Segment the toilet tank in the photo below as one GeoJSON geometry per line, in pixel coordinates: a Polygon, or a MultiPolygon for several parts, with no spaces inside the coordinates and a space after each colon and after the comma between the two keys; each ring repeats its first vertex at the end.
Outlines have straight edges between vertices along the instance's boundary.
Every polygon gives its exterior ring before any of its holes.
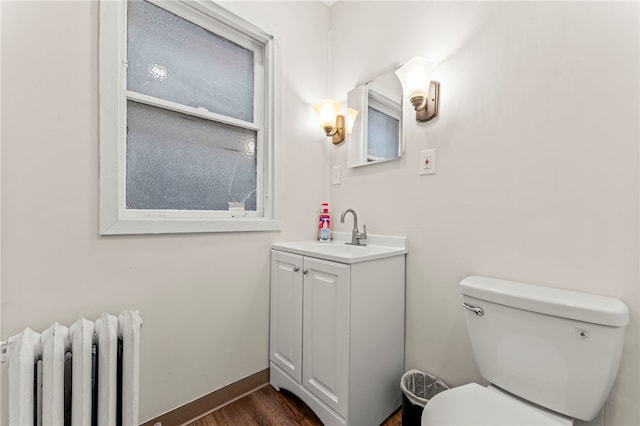
{"type": "Polygon", "coordinates": [[[568,416],[588,421],[594,418],[604,404],[617,375],[622,353],[625,327],[629,320],[628,307],[621,301],[614,298],[480,276],[472,276],[461,280],[460,287],[465,305],[465,317],[474,354],[482,377],[503,389],[529,401],[568,416]]]}

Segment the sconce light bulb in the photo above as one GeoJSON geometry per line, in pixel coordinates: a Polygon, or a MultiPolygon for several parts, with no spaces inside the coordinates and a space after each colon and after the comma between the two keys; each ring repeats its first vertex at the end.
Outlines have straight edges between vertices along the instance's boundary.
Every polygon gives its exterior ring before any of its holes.
{"type": "Polygon", "coordinates": [[[345,117],[339,114],[341,107],[339,103],[329,99],[326,99],[315,105],[313,107],[319,119],[326,136],[332,137],[332,144],[338,144],[344,141],[345,127],[345,117]]]}
{"type": "Polygon", "coordinates": [[[395,71],[403,87],[404,94],[408,97],[416,113],[416,121],[421,122],[429,121],[438,116],[439,92],[439,82],[431,80],[431,75],[437,65],[420,57],[415,57],[395,71]]]}
{"type": "Polygon", "coordinates": [[[435,64],[420,57],[414,57],[396,71],[396,73],[404,89],[405,94],[408,98],[412,98],[418,96],[426,97],[428,95],[432,72],[435,70],[436,66],[435,64]]]}
{"type": "Polygon", "coordinates": [[[326,99],[313,106],[313,107],[318,117],[320,122],[320,126],[325,129],[325,133],[331,133],[326,131],[326,127],[333,128],[335,125],[335,121],[340,109],[340,104],[330,99],[326,99]]]}
{"type": "Polygon", "coordinates": [[[407,75],[407,87],[409,90],[408,94],[410,98],[417,96],[426,96],[426,92],[428,89],[428,85],[430,81],[425,73],[424,69],[416,67],[410,70],[407,75]]]}

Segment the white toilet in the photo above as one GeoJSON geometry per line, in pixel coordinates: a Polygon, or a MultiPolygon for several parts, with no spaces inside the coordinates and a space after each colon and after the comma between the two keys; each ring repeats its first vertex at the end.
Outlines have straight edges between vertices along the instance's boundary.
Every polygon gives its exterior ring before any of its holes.
{"type": "Polygon", "coordinates": [[[464,278],[460,284],[467,325],[474,354],[482,377],[491,383],[486,387],[473,383],[454,388],[438,394],[427,403],[422,416],[422,426],[473,426],[572,425],[574,418],[590,421],[597,415],[606,400],[617,374],[622,352],[625,328],[629,320],[628,307],[618,299],[479,276],[464,278]]]}

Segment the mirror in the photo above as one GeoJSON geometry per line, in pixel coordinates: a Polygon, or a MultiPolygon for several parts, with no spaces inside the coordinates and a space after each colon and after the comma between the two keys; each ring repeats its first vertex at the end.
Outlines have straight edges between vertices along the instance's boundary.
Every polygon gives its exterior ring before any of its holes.
{"type": "Polygon", "coordinates": [[[401,157],[404,151],[402,120],[403,102],[403,93],[401,83],[393,70],[363,85],[356,87],[348,93],[348,107],[359,112],[352,124],[352,131],[347,133],[348,155],[348,167],[355,167],[383,162],[397,159],[401,157]]]}

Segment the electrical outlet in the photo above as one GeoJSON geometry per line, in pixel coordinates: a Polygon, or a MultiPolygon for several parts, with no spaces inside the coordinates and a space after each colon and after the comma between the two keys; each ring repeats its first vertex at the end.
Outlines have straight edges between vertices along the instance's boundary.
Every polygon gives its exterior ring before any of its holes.
{"type": "Polygon", "coordinates": [[[429,149],[427,150],[422,150],[420,153],[419,175],[436,174],[436,149],[429,149]]]}

